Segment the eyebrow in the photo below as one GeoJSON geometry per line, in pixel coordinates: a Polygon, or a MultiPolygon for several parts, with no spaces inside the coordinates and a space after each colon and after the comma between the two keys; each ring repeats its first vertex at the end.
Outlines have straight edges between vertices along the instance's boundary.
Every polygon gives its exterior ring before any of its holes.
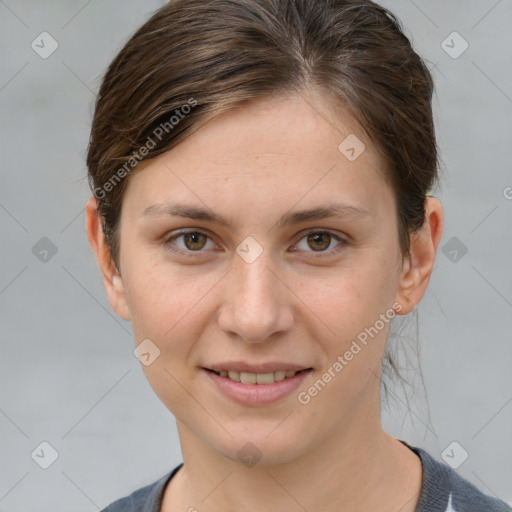
{"type": "MultiPolygon", "coordinates": [[[[364,218],[370,215],[369,211],[357,205],[342,202],[338,202],[323,206],[284,214],[275,224],[279,227],[283,227],[311,221],[337,217],[364,218]]],[[[192,205],[173,203],[168,204],[154,204],[146,208],[143,213],[143,216],[159,215],[165,214],[166,215],[206,221],[215,222],[225,227],[230,228],[232,222],[228,219],[207,209],[192,205]]]]}

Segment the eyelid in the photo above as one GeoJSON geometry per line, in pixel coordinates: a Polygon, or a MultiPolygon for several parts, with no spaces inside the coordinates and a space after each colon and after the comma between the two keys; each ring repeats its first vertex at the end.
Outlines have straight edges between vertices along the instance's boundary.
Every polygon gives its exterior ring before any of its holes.
{"type": "MultiPolygon", "coordinates": [[[[339,243],[336,247],[327,251],[304,251],[302,252],[310,253],[314,258],[323,257],[337,253],[349,243],[348,240],[329,229],[315,228],[311,228],[300,233],[297,240],[294,244],[295,246],[303,239],[310,234],[314,233],[323,234],[327,234],[336,239],[339,243]]],[[[206,230],[195,228],[188,228],[174,232],[169,236],[165,236],[165,245],[172,245],[171,242],[181,236],[192,233],[198,233],[203,235],[215,243],[211,235],[206,230]]],[[[172,251],[184,255],[193,257],[207,251],[201,250],[195,251],[179,249],[175,247],[170,249],[172,251]]],[[[303,251],[292,250],[292,252],[301,252],[303,251]]]]}

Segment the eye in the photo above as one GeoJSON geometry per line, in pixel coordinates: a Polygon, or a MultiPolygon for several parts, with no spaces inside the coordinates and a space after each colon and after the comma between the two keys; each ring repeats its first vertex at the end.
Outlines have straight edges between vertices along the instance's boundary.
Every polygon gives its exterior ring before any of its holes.
{"type": "Polygon", "coordinates": [[[322,253],[317,256],[315,254],[314,257],[322,257],[323,254],[328,253],[336,253],[343,249],[348,243],[348,242],[337,235],[328,231],[310,231],[300,241],[295,247],[299,247],[301,242],[305,239],[305,244],[298,250],[303,250],[306,252],[311,252],[322,253]],[[337,240],[339,243],[334,249],[326,250],[330,247],[333,240],[337,240]],[[311,248],[312,251],[308,250],[307,247],[311,248]]]}
{"type": "MultiPolygon", "coordinates": [[[[209,235],[200,231],[181,231],[167,238],[165,244],[167,248],[174,252],[188,256],[195,256],[195,253],[206,252],[202,250],[214,249],[216,246],[211,239],[209,235]],[[176,242],[181,239],[180,243],[176,242]],[[210,246],[207,245],[210,241],[210,246]]],[[[317,230],[308,232],[295,246],[301,251],[321,254],[311,256],[315,257],[321,257],[326,254],[339,252],[349,243],[337,235],[328,231],[323,231],[317,230]],[[327,250],[332,244],[333,240],[340,242],[333,249],[327,250]],[[304,239],[306,246],[299,247],[304,239]]],[[[298,249],[292,249],[295,253],[298,249]]]]}
{"type": "Polygon", "coordinates": [[[204,233],[199,231],[180,231],[180,232],[170,237],[166,241],[166,246],[171,250],[188,256],[192,256],[194,255],[189,253],[202,252],[202,248],[211,249],[216,247],[210,237],[204,233]],[[207,247],[207,242],[210,241],[213,247],[207,247]],[[174,242],[182,238],[182,243],[180,244],[174,242]]]}

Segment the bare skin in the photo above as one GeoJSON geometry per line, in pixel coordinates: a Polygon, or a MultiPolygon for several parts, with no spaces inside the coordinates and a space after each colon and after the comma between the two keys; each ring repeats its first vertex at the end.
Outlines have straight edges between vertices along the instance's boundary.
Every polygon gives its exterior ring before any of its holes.
{"type": "Polygon", "coordinates": [[[385,312],[406,315],[421,301],[430,279],[443,227],[443,212],[440,202],[431,196],[425,200],[426,216],[423,228],[411,238],[411,254],[402,259],[398,243],[395,197],[383,178],[384,162],[375,147],[345,110],[338,108],[312,93],[255,101],[216,117],[170,151],[139,165],[126,190],[120,222],[120,258],[118,268],[112,263],[95,210],[97,201],[91,198],[86,207],[88,237],[99,264],[110,303],[119,316],[132,321],[137,344],[148,338],[160,349],[160,357],[143,369],[153,390],[176,418],[184,464],[165,490],[162,512],[296,511],[321,512],[375,510],[381,512],[414,512],[421,488],[422,470],[420,460],[412,451],[383,431],[380,419],[380,369],[389,331],[389,321],[306,405],[298,400],[350,347],[362,330],[374,325],[385,312]],[[214,363],[237,360],[252,362],[283,361],[313,368],[297,391],[267,406],[237,404],[212,385],[203,368],[214,363]],[[367,210],[365,215],[347,214],[282,226],[276,223],[281,215],[343,201],[367,210]],[[164,206],[178,201],[222,215],[231,223],[227,227],[215,221],[170,216],[164,206]],[[367,148],[352,162],[337,147],[350,134],[355,134],[367,148]],[[250,235],[264,251],[249,264],[235,249],[250,235]],[[250,442],[262,455],[255,466],[245,467],[237,453],[250,442]],[[170,240],[180,229],[198,230],[194,241],[182,236],[170,240]],[[325,234],[316,241],[307,236],[311,230],[325,234]]]}

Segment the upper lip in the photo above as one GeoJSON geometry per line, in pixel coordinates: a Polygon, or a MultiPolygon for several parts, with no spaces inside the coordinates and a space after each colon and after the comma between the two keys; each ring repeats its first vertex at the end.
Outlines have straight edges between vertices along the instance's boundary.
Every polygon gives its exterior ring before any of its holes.
{"type": "Polygon", "coordinates": [[[312,368],[307,366],[286,362],[271,362],[256,364],[250,364],[240,361],[229,361],[231,362],[216,363],[205,367],[205,368],[219,372],[223,370],[241,372],[253,373],[257,374],[272,373],[279,370],[288,371],[299,371],[312,368]]]}

